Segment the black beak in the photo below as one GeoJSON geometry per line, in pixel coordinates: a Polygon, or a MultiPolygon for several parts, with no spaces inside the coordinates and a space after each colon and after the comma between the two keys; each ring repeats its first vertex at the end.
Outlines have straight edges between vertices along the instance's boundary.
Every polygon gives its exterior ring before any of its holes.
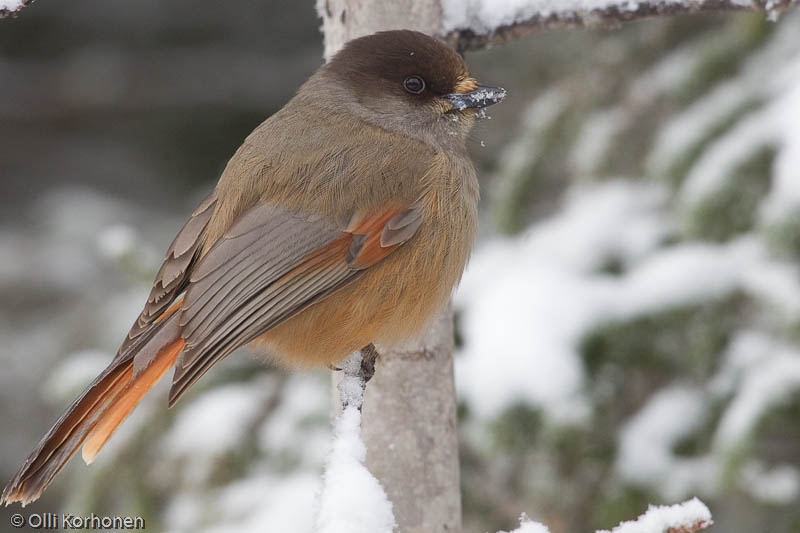
{"type": "Polygon", "coordinates": [[[444,98],[451,102],[454,108],[460,111],[470,108],[484,108],[502,101],[508,92],[503,88],[479,85],[477,89],[466,93],[454,93],[446,95],[444,98]]]}

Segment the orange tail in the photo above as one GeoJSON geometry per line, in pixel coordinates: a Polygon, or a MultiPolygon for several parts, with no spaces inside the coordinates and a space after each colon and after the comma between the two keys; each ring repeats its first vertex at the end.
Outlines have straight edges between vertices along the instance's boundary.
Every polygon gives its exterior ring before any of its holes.
{"type": "MultiPolygon", "coordinates": [[[[185,343],[183,338],[179,338],[160,349],[153,361],[137,375],[133,376],[114,396],[109,406],[97,420],[82,449],[82,457],[87,464],[91,463],[116,429],[121,423],[132,411],[145,394],[150,390],[166,371],[173,366],[177,357],[185,343]]],[[[133,370],[132,362],[129,366],[131,374],[133,370]]]]}
{"type": "Polygon", "coordinates": [[[185,343],[180,337],[176,314],[163,321],[158,331],[132,353],[117,357],[72,404],[41,441],[3,492],[0,503],[20,502],[24,505],[39,498],[54,477],[82,444],[84,461],[90,463],[120,424],[130,413],[144,395],[174,363],[185,343]]]}

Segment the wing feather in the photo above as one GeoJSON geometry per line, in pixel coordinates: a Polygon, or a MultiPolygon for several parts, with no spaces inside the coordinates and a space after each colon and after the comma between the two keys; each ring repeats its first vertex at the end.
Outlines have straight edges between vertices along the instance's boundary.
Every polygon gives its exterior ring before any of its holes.
{"type": "Polygon", "coordinates": [[[213,214],[217,199],[215,190],[196,208],[189,220],[183,227],[173,241],[167,251],[166,256],[157,274],[144,308],[118,350],[115,360],[121,359],[144,344],[153,332],[153,327],[185,289],[189,282],[189,275],[203,248],[205,230],[213,214]]]}
{"type": "Polygon", "coordinates": [[[185,345],[176,365],[169,401],[171,405],[213,365],[236,349],[357,278],[364,270],[384,258],[413,235],[423,219],[417,204],[388,208],[380,212],[354,216],[344,232],[335,221],[301,214],[272,204],[261,204],[247,212],[210,249],[195,266],[181,306],[180,323],[185,345]]]}

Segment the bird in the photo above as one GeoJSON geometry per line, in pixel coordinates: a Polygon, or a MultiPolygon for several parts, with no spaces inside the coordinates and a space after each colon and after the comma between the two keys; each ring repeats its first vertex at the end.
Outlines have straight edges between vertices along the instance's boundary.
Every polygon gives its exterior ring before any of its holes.
{"type": "Polygon", "coordinates": [[[91,463],[115,430],[162,375],[174,368],[168,402],[170,407],[216,363],[244,344],[290,367],[334,366],[354,351],[394,346],[414,336],[446,305],[465,268],[477,233],[479,190],[477,175],[465,142],[485,107],[504,100],[505,89],[477,84],[461,55],[440,40],[412,30],[393,30],[353,39],[310,77],[284,107],[256,127],[227,163],[214,190],[198,205],[170,245],[143,308],[111,362],[57,420],[4,489],[0,502],[26,504],[38,499],[56,475],[81,446],[84,462],[91,463]]]}

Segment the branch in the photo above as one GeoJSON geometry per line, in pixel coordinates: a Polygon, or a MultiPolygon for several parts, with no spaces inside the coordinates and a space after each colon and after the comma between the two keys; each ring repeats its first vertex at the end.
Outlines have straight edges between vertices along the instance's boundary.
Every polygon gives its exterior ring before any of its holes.
{"type": "MultiPolygon", "coordinates": [[[[710,511],[699,499],[694,498],[682,503],[669,506],[650,506],[646,512],[633,521],[623,522],[610,531],[606,530],[599,531],[595,533],[697,533],[710,527],[713,523],[710,511]]],[[[512,532],[497,532],[500,533],[549,533],[549,529],[545,525],[531,521],[524,512],[520,517],[520,527],[512,532]]]]}
{"type": "Polygon", "coordinates": [[[338,387],[340,397],[341,411],[345,411],[349,407],[354,407],[360,411],[363,404],[366,385],[374,375],[375,367],[375,362],[378,355],[374,346],[371,344],[365,348],[350,355],[343,361],[342,365],[343,379],[339,382],[338,387]]]}
{"type": "Polygon", "coordinates": [[[646,2],[638,2],[634,0],[609,0],[606,6],[586,9],[589,0],[565,0],[558,9],[551,8],[553,1],[533,0],[526,6],[518,9],[516,13],[493,12],[489,4],[483,6],[480,2],[471,10],[466,8],[461,12],[445,15],[443,38],[460,52],[475,50],[517,39],[540,30],[578,28],[604,28],[615,27],[625,22],[651,17],[712,12],[755,11],[768,13],[770,17],[799,4],[799,0],[658,0],[646,2]],[[493,27],[487,27],[480,23],[473,25],[468,20],[478,21],[487,19],[488,12],[490,20],[502,21],[507,18],[514,22],[501,22],[493,27]]]}
{"type": "Polygon", "coordinates": [[[634,521],[624,522],[610,531],[600,531],[596,533],[696,533],[711,526],[713,522],[710,511],[699,499],[694,498],[683,503],[669,506],[652,506],[642,515],[634,521]]]}
{"type": "Polygon", "coordinates": [[[15,16],[25,7],[31,4],[35,0],[0,0],[0,19],[15,16]]]}

